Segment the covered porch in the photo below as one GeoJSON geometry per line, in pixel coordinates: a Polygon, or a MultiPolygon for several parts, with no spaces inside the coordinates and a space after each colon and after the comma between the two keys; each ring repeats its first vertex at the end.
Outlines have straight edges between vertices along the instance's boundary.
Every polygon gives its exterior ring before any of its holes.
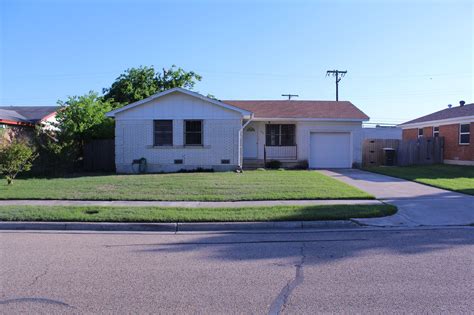
{"type": "Polygon", "coordinates": [[[296,139],[297,128],[296,122],[282,121],[284,122],[260,121],[252,121],[243,131],[243,168],[253,168],[264,167],[266,162],[276,160],[291,166],[297,164],[298,160],[298,148],[296,139]]]}

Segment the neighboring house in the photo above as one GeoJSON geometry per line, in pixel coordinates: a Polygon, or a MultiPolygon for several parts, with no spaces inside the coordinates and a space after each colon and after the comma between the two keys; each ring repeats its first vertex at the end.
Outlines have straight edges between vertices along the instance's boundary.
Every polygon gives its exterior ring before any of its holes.
{"type": "Polygon", "coordinates": [[[402,138],[402,129],[398,127],[388,126],[380,126],[378,125],[374,127],[364,127],[363,130],[363,139],[390,139],[401,140],[402,138]]]}
{"type": "Polygon", "coordinates": [[[370,118],[351,103],[344,101],[218,101],[181,88],[174,88],[110,112],[107,115],[116,119],[115,141],[115,155],[117,172],[128,173],[136,171],[132,163],[142,157],[147,159],[147,172],[170,172],[182,169],[211,168],[215,170],[234,170],[241,167],[263,165],[263,161],[278,160],[293,165],[301,164],[313,168],[349,168],[361,162],[362,123],[370,118]]]}
{"type": "Polygon", "coordinates": [[[474,103],[465,105],[464,102],[460,102],[460,106],[448,108],[404,123],[399,126],[403,129],[403,139],[416,139],[422,137],[444,137],[444,162],[448,164],[470,165],[474,165],[474,138],[470,135],[474,130],[474,103]]]}
{"type": "Polygon", "coordinates": [[[45,129],[56,128],[52,124],[56,121],[55,117],[58,106],[0,106],[0,145],[11,142],[14,138],[25,138],[30,139],[34,134],[34,130],[35,126],[40,125],[45,129]]]}
{"type": "Polygon", "coordinates": [[[9,126],[17,126],[34,127],[35,125],[42,124],[46,126],[51,124],[51,123],[55,122],[55,117],[58,106],[0,106],[0,127],[9,126]]]}

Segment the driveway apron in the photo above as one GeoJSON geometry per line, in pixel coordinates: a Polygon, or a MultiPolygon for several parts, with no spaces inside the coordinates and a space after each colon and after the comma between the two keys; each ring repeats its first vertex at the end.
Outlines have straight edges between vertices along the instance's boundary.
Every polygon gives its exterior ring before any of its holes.
{"type": "Polygon", "coordinates": [[[392,216],[382,218],[360,219],[354,219],[353,221],[366,225],[377,226],[433,226],[466,225],[474,223],[474,196],[465,195],[401,179],[354,169],[340,169],[336,170],[324,170],[318,171],[324,174],[344,182],[367,192],[373,195],[378,199],[398,207],[398,213],[392,216]]]}

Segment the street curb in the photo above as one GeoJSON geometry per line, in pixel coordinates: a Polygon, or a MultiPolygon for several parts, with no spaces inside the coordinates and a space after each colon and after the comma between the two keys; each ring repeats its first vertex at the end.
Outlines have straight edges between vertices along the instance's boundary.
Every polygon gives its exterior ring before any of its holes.
{"type": "Polygon", "coordinates": [[[265,230],[288,229],[304,229],[327,228],[341,228],[358,227],[357,224],[348,220],[339,220],[337,221],[280,221],[258,222],[230,222],[208,223],[177,223],[177,231],[231,231],[254,230],[265,230]]]}
{"type": "Polygon", "coordinates": [[[356,228],[361,226],[349,220],[339,220],[337,221],[282,221],[260,222],[226,222],[204,223],[107,223],[87,222],[88,223],[77,222],[0,222],[0,230],[33,230],[80,231],[107,231],[164,232],[185,232],[208,231],[241,231],[264,230],[291,230],[314,229],[321,229],[356,228]]]}

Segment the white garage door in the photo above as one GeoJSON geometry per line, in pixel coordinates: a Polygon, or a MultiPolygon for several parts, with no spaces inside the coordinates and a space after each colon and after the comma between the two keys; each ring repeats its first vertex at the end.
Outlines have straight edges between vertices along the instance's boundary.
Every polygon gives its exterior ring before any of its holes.
{"type": "Polygon", "coordinates": [[[350,133],[310,133],[310,151],[309,168],[349,168],[352,166],[351,155],[351,148],[350,133]]]}

